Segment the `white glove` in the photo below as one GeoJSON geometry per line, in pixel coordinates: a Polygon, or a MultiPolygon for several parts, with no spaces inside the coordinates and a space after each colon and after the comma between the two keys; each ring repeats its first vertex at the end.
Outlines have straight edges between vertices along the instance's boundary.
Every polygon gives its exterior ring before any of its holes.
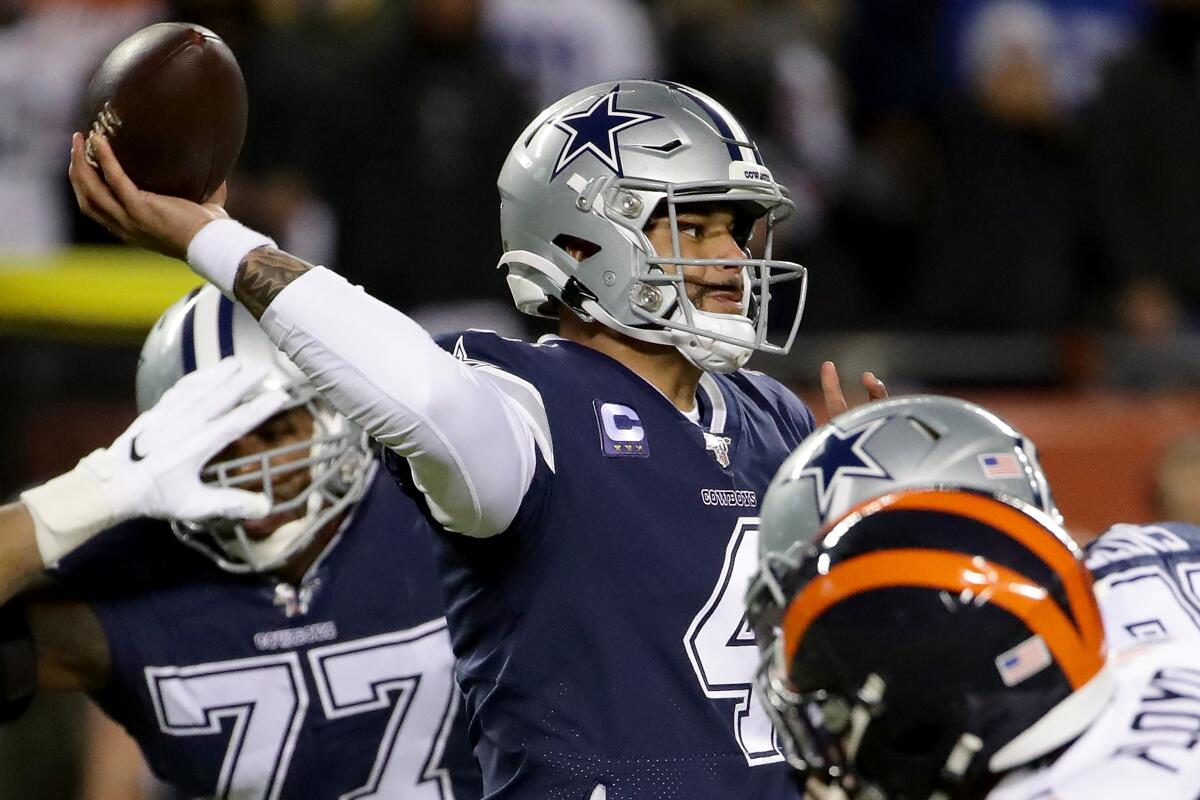
{"type": "Polygon", "coordinates": [[[214,517],[261,518],[269,512],[269,502],[262,494],[207,485],[200,480],[201,470],[220,450],[280,410],[289,398],[283,389],[267,392],[240,406],[240,400],[268,374],[266,365],[247,366],[232,357],[182,378],[107,448],[95,451],[81,460],[74,470],[20,495],[35,521],[35,533],[44,564],[51,566],[96,533],[133,517],[154,517],[193,521],[214,517]]]}

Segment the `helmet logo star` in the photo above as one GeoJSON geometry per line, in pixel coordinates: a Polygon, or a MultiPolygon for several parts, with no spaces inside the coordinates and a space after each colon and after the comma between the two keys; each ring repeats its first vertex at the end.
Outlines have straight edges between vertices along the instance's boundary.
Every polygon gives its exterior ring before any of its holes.
{"type": "Polygon", "coordinates": [[[831,427],[830,433],[823,443],[821,451],[808,460],[807,465],[790,476],[797,480],[807,476],[813,478],[820,514],[823,520],[828,514],[837,482],[843,477],[869,477],[887,479],[893,478],[866,450],[865,446],[873,433],[886,422],[888,418],[875,420],[848,431],[842,431],[836,427],[831,427]]]}
{"type": "Polygon", "coordinates": [[[643,123],[662,118],[657,114],[618,109],[616,103],[619,86],[595,101],[586,111],[565,115],[554,122],[556,127],[569,135],[556,162],[552,179],[580,155],[590,152],[617,175],[623,175],[621,160],[617,140],[618,133],[643,123]]]}

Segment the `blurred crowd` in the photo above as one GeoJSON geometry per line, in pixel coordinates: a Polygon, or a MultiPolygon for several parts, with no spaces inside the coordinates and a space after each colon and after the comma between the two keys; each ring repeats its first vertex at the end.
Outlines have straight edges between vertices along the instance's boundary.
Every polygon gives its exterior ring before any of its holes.
{"type": "MultiPolygon", "coordinates": [[[[251,113],[246,145],[230,188],[230,212],[309,261],[328,264],[437,332],[473,326],[527,334],[493,268],[500,251],[495,177],[512,141],[540,109],[575,88],[622,77],[666,77],[712,93],[743,121],[797,204],[778,251],[809,266],[811,291],[802,331],[840,336],[857,330],[959,336],[1039,334],[1065,341],[1068,368],[1119,386],[1200,386],[1200,0],[0,0],[0,270],[8,257],[112,240],[77,213],[65,175],[70,131],[83,128],[79,103],[93,69],[117,41],[154,20],[190,20],[219,32],[238,56],[248,83],[251,113]]],[[[0,361],[9,379],[0,396],[0,439],[17,443],[18,456],[0,464],[0,494],[54,474],[129,421],[134,353],[99,342],[30,342],[0,337],[0,361]]],[[[79,775],[59,769],[65,757],[22,732],[0,734],[0,749],[18,752],[0,768],[0,796],[66,797],[79,775]]],[[[1154,501],[1165,517],[1200,519],[1195,490],[1200,469],[1200,437],[1192,435],[1163,452],[1154,480],[1154,501]]],[[[92,775],[104,765],[88,764],[88,787],[110,785],[92,775]]],[[[79,742],[50,738],[68,751],[79,742]]]]}
{"type": "MultiPolygon", "coordinates": [[[[231,212],[312,261],[328,264],[438,330],[473,325],[518,331],[491,268],[499,251],[494,178],[508,146],[537,110],[574,88],[618,77],[666,77],[696,86],[722,100],[751,130],[777,175],[791,188],[798,208],[783,249],[811,269],[806,330],[1123,332],[1146,341],[1169,342],[1200,327],[1200,0],[272,0],[0,0],[0,251],[36,250],[107,239],[74,211],[63,172],[69,131],[80,126],[78,100],[92,69],[116,41],[154,19],[181,19],[207,25],[225,38],[241,60],[250,89],[251,127],[230,197],[231,212]]],[[[1164,346],[1159,364],[1134,356],[1112,359],[1126,383],[1153,382],[1168,374],[1200,382],[1196,357],[1164,346]]]]}

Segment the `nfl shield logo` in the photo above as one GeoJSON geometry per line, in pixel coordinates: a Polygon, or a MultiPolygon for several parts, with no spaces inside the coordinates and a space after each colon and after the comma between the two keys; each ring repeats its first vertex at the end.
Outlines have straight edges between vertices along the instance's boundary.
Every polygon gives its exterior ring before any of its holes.
{"type": "Polygon", "coordinates": [[[705,431],[703,433],[705,440],[706,449],[712,452],[718,463],[723,468],[728,468],[730,464],[730,458],[729,454],[731,442],[730,437],[719,436],[705,431]]]}

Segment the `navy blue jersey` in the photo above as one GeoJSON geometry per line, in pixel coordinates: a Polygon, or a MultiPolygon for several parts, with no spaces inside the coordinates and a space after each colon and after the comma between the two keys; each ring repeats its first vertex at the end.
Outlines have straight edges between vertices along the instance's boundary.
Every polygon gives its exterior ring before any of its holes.
{"type": "MultiPolygon", "coordinates": [[[[496,381],[550,427],[552,446],[543,456],[516,519],[505,533],[481,540],[445,532],[438,547],[447,599],[447,613],[487,796],[530,800],[795,798],[799,795],[751,683],[759,656],[744,617],[744,592],[756,565],[758,503],[776,469],[814,425],[810,411],[777,381],[748,371],[703,377],[698,397],[702,424],[692,422],[652,386],[612,358],[563,339],[535,345],[471,331],[442,343],[468,362],[509,373],[496,381]]],[[[401,481],[411,480],[407,466],[394,456],[388,462],[401,481]]]]}
{"type": "Polygon", "coordinates": [[[297,593],[263,575],[231,575],[177,541],[163,523],[141,520],[104,533],[65,560],[60,571],[63,588],[95,609],[113,654],[111,682],[94,699],[137,740],[156,776],[194,796],[252,799],[367,797],[473,800],[481,795],[479,772],[469,752],[427,524],[415,504],[380,472],[341,533],[307,575],[297,593]]]}
{"type": "Polygon", "coordinates": [[[1086,548],[1087,564],[1097,582],[1097,594],[1110,647],[1117,648],[1136,643],[1176,640],[1200,644],[1200,527],[1179,523],[1160,523],[1145,525],[1116,524],[1086,548]]]}

